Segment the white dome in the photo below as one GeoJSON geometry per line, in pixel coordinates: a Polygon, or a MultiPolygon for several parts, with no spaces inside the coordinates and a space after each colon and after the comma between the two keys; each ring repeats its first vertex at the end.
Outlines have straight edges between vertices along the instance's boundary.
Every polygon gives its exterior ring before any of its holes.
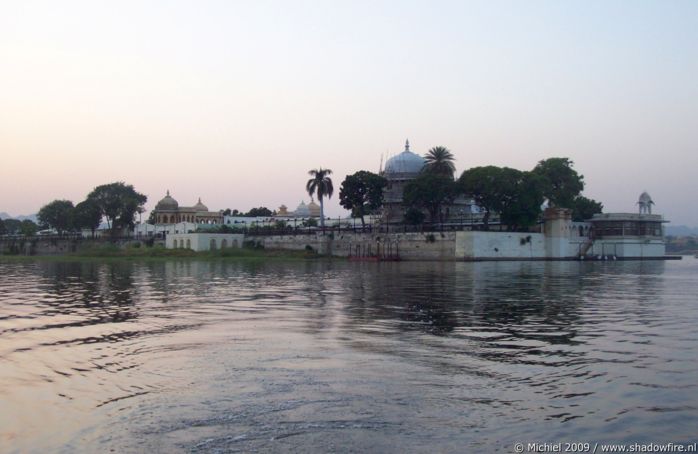
{"type": "Polygon", "coordinates": [[[302,201],[298,206],[294,212],[294,215],[300,217],[309,217],[310,215],[310,210],[308,206],[302,201]]]}
{"type": "Polygon", "coordinates": [[[647,192],[643,192],[640,196],[639,199],[639,203],[643,203],[652,202],[652,198],[651,197],[647,192]]]}
{"type": "Polygon", "coordinates": [[[406,141],[405,150],[401,153],[388,159],[385,165],[384,171],[388,176],[392,174],[413,174],[415,175],[420,173],[425,164],[424,158],[414,153],[409,150],[409,141],[406,141]]]}

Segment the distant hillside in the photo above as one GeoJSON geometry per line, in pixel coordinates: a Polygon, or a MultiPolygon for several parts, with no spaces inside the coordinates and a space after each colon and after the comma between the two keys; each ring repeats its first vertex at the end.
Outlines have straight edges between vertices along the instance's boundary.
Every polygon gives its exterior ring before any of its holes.
{"type": "Polygon", "coordinates": [[[698,227],[690,227],[682,225],[677,226],[666,226],[665,230],[665,234],[669,236],[685,236],[698,235],[698,227]]]}
{"type": "Polygon", "coordinates": [[[4,220],[7,219],[16,219],[22,221],[26,219],[28,219],[36,223],[38,222],[37,215],[37,214],[26,215],[12,216],[9,214],[5,212],[0,212],[0,219],[4,220]]]}

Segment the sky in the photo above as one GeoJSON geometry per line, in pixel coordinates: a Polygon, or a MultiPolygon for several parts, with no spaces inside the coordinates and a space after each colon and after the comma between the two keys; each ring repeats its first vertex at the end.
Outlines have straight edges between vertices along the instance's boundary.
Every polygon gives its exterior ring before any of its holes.
{"type": "Polygon", "coordinates": [[[698,182],[698,2],[694,1],[338,1],[44,1],[0,1],[0,210],[15,215],[34,213],[54,198],[80,202],[97,185],[123,180],[148,196],[148,210],[169,190],[181,205],[194,205],[200,196],[210,210],[290,207],[310,198],[304,190],[310,168],[332,168],[335,194],[325,205],[328,216],[345,215],[337,200],[343,178],[359,170],[378,171],[382,158],[401,152],[406,138],[421,155],[434,146],[446,146],[455,154],[457,172],[484,164],[530,169],[547,157],[569,157],[586,181],[585,195],[603,202],[605,211],[635,212],[638,195],[646,189],[656,202],[655,209],[675,224],[698,225],[698,182]]]}

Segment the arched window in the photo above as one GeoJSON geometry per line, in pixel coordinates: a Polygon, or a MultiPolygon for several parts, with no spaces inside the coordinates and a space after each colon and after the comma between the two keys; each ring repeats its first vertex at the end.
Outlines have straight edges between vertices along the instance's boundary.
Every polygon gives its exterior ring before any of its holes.
{"type": "Polygon", "coordinates": [[[186,247],[187,249],[191,249],[191,242],[189,238],[187,238],[186,243],[186,247]]]}
{"type": "Polygon", "coordinates": [[[221,243],[221,249],[224,249],[228,247],[228,244],[227,239],[223,239],[221,243]]]}
{"type": "Polygon", "coordinates": [[[232,243],[232,244],[234,248],[238,248],[239,246],[238,240],[236,239],[234,239],[232,243]]]}
{"type": "Polygon", "coordinates": [[[216,242],[215,238],[211,238],[210,243],[210,248],[211,250],[215,250],[217,248],[216,246],[216,242]]]}

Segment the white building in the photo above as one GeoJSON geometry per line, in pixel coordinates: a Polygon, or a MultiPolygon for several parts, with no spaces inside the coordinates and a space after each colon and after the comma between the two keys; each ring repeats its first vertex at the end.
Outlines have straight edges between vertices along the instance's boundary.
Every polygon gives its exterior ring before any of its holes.
{"type": "Polygon", "coordinates": [[[243,234],[202,233],[201,233],[176,233],[167,235],[165,243],[166,248],[171,249],[190,249],[196,252],[230,248],[239,248],[243,246],[244,238],[243,234]]]}

